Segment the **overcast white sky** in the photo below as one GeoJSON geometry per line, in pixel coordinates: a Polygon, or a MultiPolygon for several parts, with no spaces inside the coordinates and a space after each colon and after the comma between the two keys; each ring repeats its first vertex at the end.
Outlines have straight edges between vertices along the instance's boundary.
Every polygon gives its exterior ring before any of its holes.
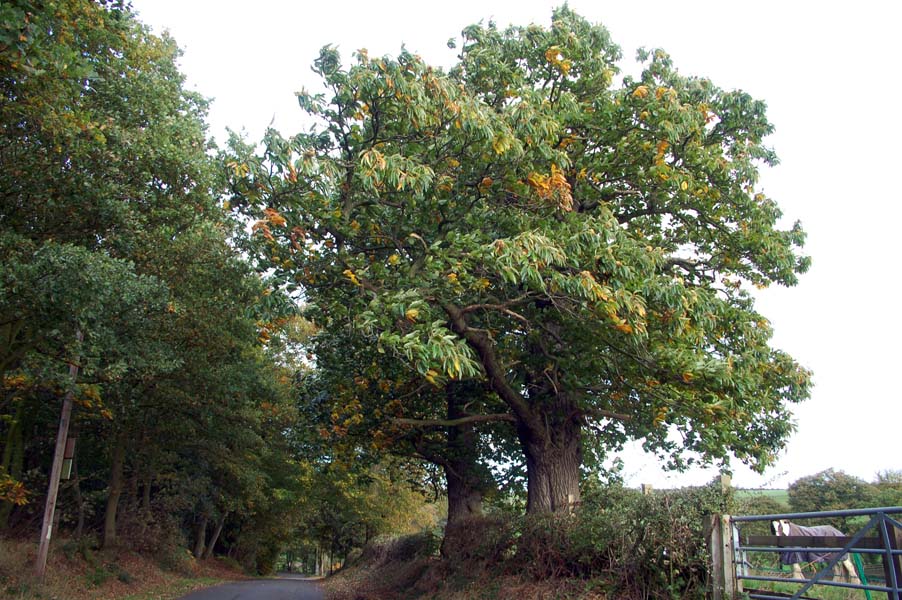
{"type": "MultiPolygon", "coordinates": [[[[762,173],[763,190],[779,202],[789,222],[800,218],[810,237],[806,249],[814,264],[795,289],[769,289],[760,295],[759,308],[775,325],[774,343],[814,371],[815,386],[811,400],[795,409],[799,427],[778,464],[762,477],[737,467],[733,484],[748,487],[782,487],[800,477],[833,467],[872,481],[877,471],[902,468],[902,408],[900,404],[902,313],[899,297],[899,227],[902,220],[902,185],[899,44],[902,9],[896,1],[823,2],[767,1],[748,2],[606,1],[570,0],[570,7],[590,20],[604,24],[624,51],[628,71],[638,46],[666,48],[682,73],[707,76],[723,88],[741,88],[766,101],[777,132],[769,139],[783,163],[762,173]]],[[[346,59],[358,48],[367,48],[371,56],[397,53],[402,43],[434,64],[451,65],[456,54],[445,43],[467,25],[488,18],[500,24],[549,24],[553,2],[474,0],[436,3],[425,1],[312,1],[132,0],[142,20],[159,32],[167,28],[185,51],[181,63],[190,87],[214,99],[210,115],[211,133],[222,142],[225,128],[246,129],[251,140],[259,140],[270,121],[287,135],[299,131],[302,117],[293,92],[318,85],[309,67],[323,44],[336,44],[346,59]]],[[[653,460],[630,451],[626,457],[627,483],[670,487],[708,482],[715,472],[668,475],[658,471],[653,460]]]]}

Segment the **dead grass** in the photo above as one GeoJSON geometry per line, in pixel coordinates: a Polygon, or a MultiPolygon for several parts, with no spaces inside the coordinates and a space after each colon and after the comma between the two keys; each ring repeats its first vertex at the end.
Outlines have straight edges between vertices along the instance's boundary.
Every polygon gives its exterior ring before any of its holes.
{"type": "Polygon", "coordinates": [[[487,568],[450,571],[447,564],[436,557],[393,560],[383,555],[363,560],[340,571],[325,581],[323,586],[327,600],[387,600],[420,598],[434,600],[608,600],[609,598],[600,587],[600,582],[577,579],[554,579],[539,581],[524,575],[504,575],[487,568]]]}
{"type": "Polygon", "coordinates": [[[188,566],[188,572],[176,573],[162,570],[153,559],[128,551],[88,553],[89,561],[82,553],[63,550],[68,540],[60,540],[52,547],[44,581],[39,584],[32,575],[37,545],[32,541],[0,539],[0,597],[16,600],[171,600],[195,589],[246,577],[215,560],[200,562],[187,558],[182,563],[188,566]]]}
{"type": "Polygon", "coordinates": [[[398,598],[418,598],[434,600],[609,600],[609,596],[597,588],[594,582],[576,579],[558,579],[539,581],[519,576],[499,576],[485,571],[475,578],[447,573],[438,560],[429,565],[417,560],[417,564],[408,563],[404,569],[387,566],[380,568],[352,568],[341,572],[326,580],[324,586],[327,600],[394,600],[398,598]],[[411,582],[410,574],[418,574],[417,578],[411,582]]]}

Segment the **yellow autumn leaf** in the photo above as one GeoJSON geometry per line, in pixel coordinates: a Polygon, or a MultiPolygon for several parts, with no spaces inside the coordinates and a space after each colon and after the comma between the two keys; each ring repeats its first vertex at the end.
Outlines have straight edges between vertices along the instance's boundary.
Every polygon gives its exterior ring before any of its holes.
{"type": "Polygon", "coordinates": [[[622,323],[615,325],[615,328],[623,333],[628,334],[633,333],[633,327],[627,323],[622,323]]]}
{"type": "Polygon", "coordinates": [[[405,316],[409,321],[414,322],[416,321],[419,315],[419,310],[415,308],[410,308],[405,311],[405,316]]]}
{"type": "Polygon", "coordinates": [[[633,98],[644,98],[648,96],[649,92],[648,87],[644,85],[641,85],[636,88],[632,94],[633,98]]]}
{"type": "Polygon", "coordinates": [[[656,412],[653,422],[654,426],[659,426],[665,419],[667,415],[668,411],[667,407],[660,407],[656,412]]]}
{"type": "Polygon", "coordinates": [[[267,208],[263,210],[266,217],[266,220],[274,226],[279,227],[286,225],[286,220],[279,212],[272,208],[267,208]]]}
{"type": "Polygon", "coordinates": [[[360,282],[355,273],[351,269],[347,269],[343,271],[343,275],[350,281],[355,285],[360,285],[360,282]]]}

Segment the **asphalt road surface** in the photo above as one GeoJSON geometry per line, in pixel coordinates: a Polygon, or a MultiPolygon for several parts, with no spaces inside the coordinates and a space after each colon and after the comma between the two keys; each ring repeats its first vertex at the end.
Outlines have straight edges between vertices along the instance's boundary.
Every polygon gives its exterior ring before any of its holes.
{"type": "Polygon", "coordinates": [[[261,579],[231,583],[196,591],[185,596],[178,600],[322,600],[324,594],[313,581],[287,575],[272,579],[261,579]]]}

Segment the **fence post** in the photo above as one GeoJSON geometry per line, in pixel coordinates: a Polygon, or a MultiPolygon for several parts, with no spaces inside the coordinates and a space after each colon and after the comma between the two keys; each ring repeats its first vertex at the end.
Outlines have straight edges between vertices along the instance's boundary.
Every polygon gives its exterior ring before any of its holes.
{"type": "Polygon", "coordinates": [[[723,548],[723,568],[724,590],[724,597],[731,600],[736,597],[737,587],[736,570],[734,548],[734,534],[731,520],[729,515],[721,515],[719,524],[721,531],[721,541],[723,548]]]}
{"type": "MultiPolygon", "coordinates": [[[[886,584],[889,588],[894,582],[897,591],[902,586],[902,562],[899,555],[892,555],[891,560],[884,556],[883,563],[886,584]]],[[[891,523],[887,521],[884,515],[884,521],[880,526],[886,528],[887,536],[885,540],[889,542],[889,550],[895,550],[902,548],[902,532],[891,523]]],[[[888,600],[900,600],[902,596],[896,591],[886,592],[888,600]]]]}
{"type": "Polygon", "coordinates": [[[711,561],[710,568],[713,600],[731,600],[735,597],[737,590],[736,570],[734,561],[733,530],[729,515],[707,515],[704,527],[708,549],[711,561]]]}
{"type": "Polygon", "coordinates": [[[704,533],[709,556],[710,560],[709,571],[711,586],[711,596],[713,600],[723,600],[722,561],[722,545],[720,541],[718,522],[718,515],[705,515],[704,529],[704,533]]]}

